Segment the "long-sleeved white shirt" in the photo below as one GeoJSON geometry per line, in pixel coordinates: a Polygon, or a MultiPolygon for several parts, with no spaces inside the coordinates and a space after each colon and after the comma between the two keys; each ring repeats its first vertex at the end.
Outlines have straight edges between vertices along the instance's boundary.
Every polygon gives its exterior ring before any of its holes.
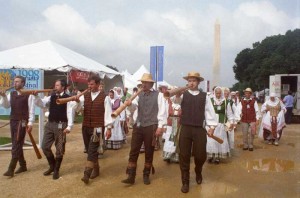
{"type": "MultiPolygon", "coordinates": [[[[255,100],[254,107],[256,116],[256,120],[259,120],[261,116],[257,102],[255,100]]],[[[242,117],[242,104],[240,101],[237,107],[237,108],[239,112],[240,113],[241,113],[240,117],[242,117]]],[[[252,98],[248,99],[244,98],[241,100],[254,100],[252,98]]]]}
{"type": "MultiPolygon", "coordinates": [[[[71,131],[72,127],[73,127],[75,114],[75,110],[77,106],[77,103],[75,101],[71,101],[67,103],[67,118],[68,120],[67,127],[66,129],[70,131],[71,131]]],[[[41,108],[51,108],[50,105],[50,100],[51,96],[44,97],[42,100],[39,96],[35,96],[35,105],[41,108]]],[[[64,94],[63,92],[59,95],[62,96],[64,94]]]]}
{"type": "MultiPolygon", "coordinates": [[[[104,123],[105,127],[110,128],[111,128],[113,124],[115,119],[111,116],[112,112],[111,101],[109,97],[110,96],[106,96],[105,98],[104,105],[105,110],[104,115],[104,123]]],[[[77,112],[83,110],[84,108],[84,96],[81,96],[79,99],[80,102],[79,102],[76,110],[77,112]]],[[[98,92],[90,92],[92,100],[93,102],[98,95],[99,95],[100,91],[96,91],[98,92]]]]}
{"type": "MultiPolygon", "coordinates": [[[[157,116],[158,122],[158,128],[162,128],[163,126],[167,124],[167,116],[168,118],[167,108],[166,104],[167,104],[166,100],[163,95],[163,93],[159,93],[157,98],[158,106],[158,112],[157,116]]],[[[133,100],[131,105],[136,106],[137,108],[135,109],[138,109],[138,106],[139,96],[138,96],[134,99],[136,100],[133,100]]],[[[154,91],[154,89],[149,90],[152,91],[154,91]]],[[[138,113],[138,110],[137,111],[138,113]]]]}
{"type": "MultiPolygon", "coordinates": [[[[213,106],[211,102],[211,98],[210,96],[206,96],[205,109],[205,116],[206,130],[208,130],[210,128],[214,128],[216,127],[218,123],[218,119],[215,113],[214,107],[213,106]]],[[[189,93],[190,93],[195,96],[196,95],[197,95],[201,92],[198,90],[193,90],[195,91],[189,90],[188,89],[189,93]]],[[[182,96],[183,98],[183,95],[182,96]]]]}
{"type": "MultiPolygon", "coordinates": [[[[35,120],[35,107],[34,102],[35,100],[33,95],[30,95],[28,99],[28,106],[29,114],[28,125],[32,126],[32,125],[35,120]]],[[[10,92],[8,95],[4,97],[0,96],[0,106],[3,106],[5,108],[10,108],[11,106],[10,100],[11,102],[10,92]]],[[[18,95],[20,95],[19,91],[18,93],[17,91],[18,95]]]]}

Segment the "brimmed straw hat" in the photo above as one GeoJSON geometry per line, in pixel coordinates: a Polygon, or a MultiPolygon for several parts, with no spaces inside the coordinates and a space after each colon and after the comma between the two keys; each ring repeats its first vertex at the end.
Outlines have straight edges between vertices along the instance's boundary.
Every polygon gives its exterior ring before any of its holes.
{"type": "Polygon", "coordinates": [[[139,81],[144,82],[156,82],[152,79],[152,75],[148,73],[144,73],[142,77],[139,81]]]}
{"type": "Polygon", "coordinates": [[[252,94],[252,89],[250,88],[245,88],[247,89],[243,90],[243,92],[251,92],[252,94]]]}
{"type": "Polygon", "coordinates": [[[200,73],[192,71],[193,72],[189,72],[187,76],[183,77],[185,80],[188,80],[188,78],[193,77],[199,79],[199,81],[203,81],[205,79],[201,77],[200,74],[200,73]]]}

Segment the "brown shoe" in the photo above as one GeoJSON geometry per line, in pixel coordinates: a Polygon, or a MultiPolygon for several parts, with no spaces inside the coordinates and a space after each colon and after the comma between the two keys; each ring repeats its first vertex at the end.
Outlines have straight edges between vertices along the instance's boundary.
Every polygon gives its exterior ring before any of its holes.
{"type": "Polygon", "coordinates": [[[181,188],[181,192],[184,193],[188,193],[189,191],[189,184],[188,183],[184,183],[181,188]]]}

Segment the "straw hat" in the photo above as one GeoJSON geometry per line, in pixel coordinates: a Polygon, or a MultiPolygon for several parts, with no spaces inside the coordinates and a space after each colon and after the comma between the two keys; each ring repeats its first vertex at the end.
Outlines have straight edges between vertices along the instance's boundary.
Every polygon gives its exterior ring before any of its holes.
{"type": "Polygon", "coordinates": [[[199,79],[199,81],[203,81],[205,79],[201,77],[200,74],[200,73],[193,71],[191,72],[189,72],[187,76],[183,77],[185,80],[188,80],[188,78],[193,77],[199,79]]]}
{"type": "Polygon", "coordinates": [[[243,92],[248,92],[252,93],[252,89],[250,88],[245,88],[247,89],[243,90],[243,92]]]}
{"type": "Polygon", "coordinates": [[[152,79],[152,75],[148,73],[144,73],[142,77],[139,81],[144,82],[156,82],[152,79]]]}

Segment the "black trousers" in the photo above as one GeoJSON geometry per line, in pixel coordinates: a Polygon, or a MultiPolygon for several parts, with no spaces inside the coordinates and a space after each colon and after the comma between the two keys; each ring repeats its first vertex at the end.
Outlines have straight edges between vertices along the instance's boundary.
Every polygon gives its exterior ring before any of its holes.
{"type": "Polygon", "coordinates": [[[206,150],[207,136],[206,131],[203,127],[199,127],[184,125],[182,125],[179,140],[179,144],[180,154],[179,152],[180,168],[182,173],[189,173],[190,167],[190,159],[193,151],[194,158],[195,168],[196,173],[201,173],[203,164],[205,163],[206,159],[206,150]]]}
{"type": "Polygon", "coordinates": [[[292,113],[293,107],[286,107],[287,113],[286,111],[285,118],[285,122],[288,124],[292,123],[291,122],[292,117],[292,113]]]}
{"type": "Polygon", "coordinates": [[[136,164],[139,156],[141,147],[144,141],[145,151],[145,164],[148,165],[152,165],[153,159],[154,149],[153,140],[155,131],[156,133],[157,125],[152,125],[145,127],[137,127],[136,124],[133,127],[132,137],[131,144],[131,149],[129,155],[129,163],[132,163],[136,164]]]}
{"type": "Polygon", "coordinates": [[[22,127],[22,121],[16,120],[10,120],[10,128],[11,132],[12,148],[11,152],[12,154],[12,158],[17,159],[24,158],[23,147],[26,134],[26,127],[22,127]]]}
{"type": "Polygon", "coordinates": [[[95,128],[91,127],[87,127],[83,126],[82,129],[82,134],[85,147],[88,155],[87,157],[87,161],[97,162],[98,158],[98,148],[100,144],[100,134],[103,134],[103,131],[104,127],[102,127],[102,129],[101,133],[94,133],[95,128]]]}

